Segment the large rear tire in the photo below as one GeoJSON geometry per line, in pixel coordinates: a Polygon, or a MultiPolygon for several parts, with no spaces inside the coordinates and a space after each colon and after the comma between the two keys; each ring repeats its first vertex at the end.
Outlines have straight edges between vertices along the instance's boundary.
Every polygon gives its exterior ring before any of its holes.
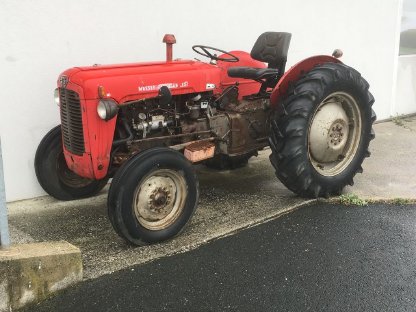
{"type": "Polygon", "coordinates": [[[347,184],[353,185],[353,178],[357,172],[362,172],[362,163],[365,157],[371,156],[368,150],[369,143],[375,136],[371,126],[377,117],[371,107],[375,100],[368,90],[369,85],[356,70],[343,64],[328,63],[316,67],[304,75],[300,80],[296,82],[283,102],[281,111],[272,117],[269,141],[272,152],[269,159],[276,170],[276,174],[280,181],[290,190],[303,197],[326,197],[339,194],[347,184]]]}
{"type": "Polygon", "coordinates": [[[117,172],[110,187],[108,198],[108,210],[109,218],[116,232],[123,238],[132,244],[139,246],[163,241],[173,237],[181,232],[188,222],[196,208],[199,196],[199,183],[192,164],[180,153],[168,148],[159,147],[149,149],[133,157],[125,163],[117,172]]]}
{"type": "Polygon", "coordinates": [[[46,192],[53,197],[60,200],[73,200],[83,198],[90,197],[96,194],[107,184],[108,178],[97,180],[88,179],[78,176],[68,168],[63,154],[62,141],[61,126],[58,125],[48,132],[42,140],[39,145],[36,152],[34,165],[37,178],[39,183],[46,192]]]}

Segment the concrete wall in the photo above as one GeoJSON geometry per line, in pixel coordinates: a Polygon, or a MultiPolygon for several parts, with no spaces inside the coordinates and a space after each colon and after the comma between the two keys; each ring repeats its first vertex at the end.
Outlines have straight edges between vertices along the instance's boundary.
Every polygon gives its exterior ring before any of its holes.
{"type": "Polygon", "coordinates": [[[394,104],[392,107],[391,115],[394,116],[404,114],[416,113],[416,55],[407,55],[405,56],[400,56],[398,60],[397,83],[396,92],[396,96],[394,104]]]}
{"type": "Polygon", "coordinates": [[[165,51],[161,41],[164,33],[175,33],[178,42],[174,49],[174,57],[190,58],[197,56],[190,51],[193,44],[206,44],[227,50],[236,49],[250,50],[258,35],[266,30],[293,32],[291,47],[289,51],[289,66],[300,59],[314,54],[331,53],[335,47],[344,50],[343,61],[359,70],[371,84],[371,89],[376,99],[375,109],[380,119],[391,116],[391,103],[394,98],[393,89],[398,49],[398,29],[401,0],[354,0],[344,1],[322,0],[313,1],[297,0],[288,1],[278,0],[253,1],[249,0],[205,1],[200,0],[152,1],[127,0],[123,1],[103,0],[99,1],[29,0],[0,0],[0,70],[1,101],[0,106],[0,132],[3,144],[7,200],[11,201],[45,194],[36,182],[33,166],[33,159],[36,148],[43,135],[59,121],[58,109],[53,103],[53,92],[58,74],[66,68],[78,65],[131,62],[163,59],[165,51]]]}

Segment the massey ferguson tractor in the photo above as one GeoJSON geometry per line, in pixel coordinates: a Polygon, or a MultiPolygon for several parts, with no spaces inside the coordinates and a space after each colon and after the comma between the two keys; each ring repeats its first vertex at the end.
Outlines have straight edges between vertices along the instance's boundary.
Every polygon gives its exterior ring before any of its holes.
{"type": "Polygon", "coordinates": [[[172,59],[172,46],[176,41],[174,35],[165,35],[163,41],[166,45],[166,61],[115,65],[95,65],[88,67],[74,67],[63,72],[58,78],[55,101],[60,108],[61,124],[52,129],[39,144],[35,159],[35,169],[39,183],[47,193],[60,200],[72,200],[91,196],[99,192],[112,177],[108,198],[108,214],[115,231],[130,243],[140,245],[163,241],[178,234],[190,219],[197,206],[199,194],[198,180],[192,165],[201,163],[219,169],[230,169],[243,166],[261,150],[270,145],[270,160],[278,178],[288,189],[302,197],[326,197],[339,194],[347,184],[352,185],[355,174],[362,171],[362,161],[369,156],[368,146],[374,135],[371,124],[377,119],[372,107],[374,99],[369,90],[369,85],[359,72],[339,61],[342,51],[336,49],[332,56],[324,55],[314,56],[301,61],[285,72],[285,68],[291,34],[283,32],[267,32],[260,35],[250,53],[239,51],[226,51],[203,45],[196,45],[191,48],[210,61],[172,59]]]}

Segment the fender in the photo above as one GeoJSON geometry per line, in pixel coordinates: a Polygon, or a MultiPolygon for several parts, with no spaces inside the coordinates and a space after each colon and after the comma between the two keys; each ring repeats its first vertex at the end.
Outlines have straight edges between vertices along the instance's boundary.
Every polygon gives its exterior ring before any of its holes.
{"type": "Polygon", "coordinates": [[[275,87],[272,92],[271,98],[270,102],[273,109],[279,109],[279,103],[286,94],[291,82],[297,81],[302,75],[310,70],[317,65],[325,63],[343,63],[338,59],[328,55],[319,55],[304,59],[293,66],[284,74],[275,87]]]}

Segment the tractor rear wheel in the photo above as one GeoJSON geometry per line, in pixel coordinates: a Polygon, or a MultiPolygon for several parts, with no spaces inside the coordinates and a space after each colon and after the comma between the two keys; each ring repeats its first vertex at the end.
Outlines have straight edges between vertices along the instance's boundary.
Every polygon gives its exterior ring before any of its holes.
{"type": "Polygon", "coordinates": [[[34,165],[37,178],[39,183],[46,192],[53,197],[60,200],[72,200],[90,197],[97,193],[107,184],[108,178],[100,180],[94,180],[81,177],[70,170],[67,165],[63,154],[62,141],[61,126],[59,125],[49,131],[44,137],[37,148],[34,165]]]}
{"type": "Polygon", "coordinates": [[[149,149],[132,157],[119,169],[114,177],[110,188],[107,202],[109,218],[116,232],[123,238],[135,245],[144,245],[166,240],[180,233],[190,219],[197,206],[199,194],[198,180],[192,165],[181,153],[167,148],[158,147],[149,149]]]}
{"type": "Polygon", "coordinates": [[[353,185],[353,178],[357,172],[362,172],[362,163],[365,157],[371,156],[368,150],[369,143],[375,136],[371,126],[377,117],[371,107],[375,100],[368,90],[369,85],[357,71],[343,64],[328,63],[317,66],[296,82],[283,102],[281,111],[272,117],[269,141],[272,152],[270,160],[276,170],[276,175],[287,188],[301,196],[314,198],[340,194],[347,184],[353,185]]]}

